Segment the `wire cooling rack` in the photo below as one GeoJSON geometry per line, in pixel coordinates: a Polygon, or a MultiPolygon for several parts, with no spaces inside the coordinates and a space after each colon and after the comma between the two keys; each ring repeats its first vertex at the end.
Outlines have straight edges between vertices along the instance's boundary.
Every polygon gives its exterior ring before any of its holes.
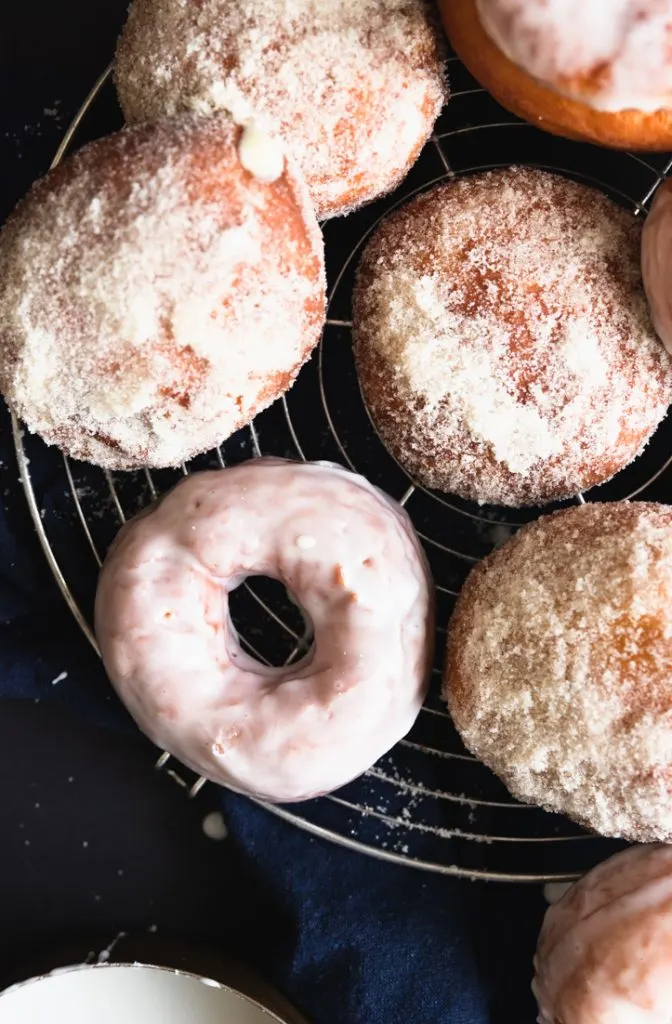
{"type": "MultiPolygon", "coordinates": [[[[417,164],[397,193],[347,218],[324,225],[330,286],[328,319],[319,347],[290,393],[218,449],[175,471],[112,473],[69,460],[13,424],[19,468],[29,508],[45,554],[64,597],[91,645],[96,646],[91,624],[97,569],[119,525],[192,470],[230,465],[265,453],[305,460],[331,459],[363,474],[405,505],[425,546],[436,581],[438,608],[437,651],[430,694],[411,733],[362,777],[327,798],[268,810],[313,833],[371,855],[441,873],[504,881],[557,881],[573,878],[622,846],[583,831],[565,819],[514,801],[500,782],[464,749],[439,696],[446,626],[456,594],[473,564],[540,512],[483,507],[428,490],[410,478],[385,448],[372,423],[359,388],[350,343],[352,278],[364,243],[382,216],[420,190],[460,174],[517,163],[553,170],[601,189],[616,201],[642,216],[651,197],[672,166],[672,160],[602,150],[549,136],[505,113],[453,56],[448,63],[453,94],[417,164]],[[46,481],[62,489],[62,497],[72,514],[65,517],[41,506],[46,481]]],[[[304,649],[301,615],[278,585],[264,579],[245,582],[232,596],[233,615],[246,648],[260,660],[279,664],[299,656],[304,649]]],[[[609,484],[588,493],[591,501],[640,497],[666,501],[672,492],[672,424],[664,423],[643,455],[609,484]]],[[[98,79],[59,148],[54,164],[76,145],[122,126],[108,70],[98,79]]],[[[156,762],[193,796],[204,783],[164,752],[156,762]]]]}

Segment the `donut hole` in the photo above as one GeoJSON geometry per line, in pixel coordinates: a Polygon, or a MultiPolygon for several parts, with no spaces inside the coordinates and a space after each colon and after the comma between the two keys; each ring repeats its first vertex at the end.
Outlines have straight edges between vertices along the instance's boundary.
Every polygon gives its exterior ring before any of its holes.
{"type": "Polygon", "coordinates": [[[229,606],[231,619],[237,631],[244,649],[253,656],[275,667],[281,667],[290,661],[295,662],[306,656],[313,646],[313,629],[295,597],[281,581],[267,576],[246,577],[229,595],[229,606]]]}

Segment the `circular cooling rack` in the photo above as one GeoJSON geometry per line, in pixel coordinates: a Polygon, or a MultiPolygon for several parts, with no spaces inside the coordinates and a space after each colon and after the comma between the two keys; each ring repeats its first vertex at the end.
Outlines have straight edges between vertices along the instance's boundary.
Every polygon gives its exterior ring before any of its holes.
{"type": "MultiPolygon", "coordinates": [[[[465,750],[439,697],[446,624],[456,595],[473,564],[543,510],[515,510],[477,505],[431,491],[414,482],[387,451],[374,428],[360,392],[350,344],[352,279],[363,245],[382,216],[415,193],[460,174],[518,163],[552,170],[601,189],[619,203],[642,216],[652,195],[672,166],[667,156],[636,156],[569,142],[541,132],[502,110],[453,56],[448,62],[452,96],[417,164],[398,192],[350,216],[324,224],[329,284],[328,318],[321,343],[290,393],[220,447],[175,471],[112,473],[70,460],[13,424],[21,478],[44,552],[64,596],[88,640],[96,646],[91,624],[97,572],[108,546],[122,523],[192,470],[231,465],[263,453],[304,460],[331,459],[363,474],[405,506],[424,544],[436,582],[438,604],[436,657],[429,697],[409,735],[359,779],[330,796],[298,805],[268,809],[308,831],[356,850],[441,873],[505,881],[559,881],[577,876],[623,845],[592,836],[565,819],[515,801],[497,779],[465,750]]],[[[233,611],[244,645],[257,659],[278,664],[300,656],[306,648],[301,616],[278,585],[255,579],[243,584],[232,596],[233,611]]],[[[592,500],[638,498],[666,501],[672,493],[672,422],[665,421],[642,456],[614,480],[584,496],[592,500]]],[[[99,78],[66,135],[53,164],[78,144],[122,126],[108,70],[99,78]]],[[[156,762],[192,795],[205,783],[164,753],[156,762]]]]}

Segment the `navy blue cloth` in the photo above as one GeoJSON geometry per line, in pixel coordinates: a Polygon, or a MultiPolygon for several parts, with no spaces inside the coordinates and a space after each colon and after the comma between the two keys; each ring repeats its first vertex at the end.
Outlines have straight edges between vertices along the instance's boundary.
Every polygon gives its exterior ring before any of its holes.
{"type": "MultiPolygon", "coordinates": [[[[192,929],[199,937],[222,942],[252,962],[318,1024],[479,1024],[535,1020],[529,986],[534,943],[544,909],[541,888],[455,880],[381,862],[313,838],[238,796],[221,797],[229,832],[222,868],[236,892],[236,901],[217,893],[192,929]],[[249,922],[249,905],[255,905],[255,928],[249,922]],[[266,927],[272,932],[272,942],[264,940],[266,927]]],[[[35,715],[47,704],[89,723],[133,735],[136,730],[113,694],[102,669],[55,586],[31,526],[12,451],[7,415],[3,412],[0,452],[4,496],[0,528],[0,687],[2,695],[37,704],[35,715]]],[[[79,922],[100,929],[99,908],[94,904],[79,922]]],[[[129,929],[129,911],[105,920],[106,926],[129,929]]],[[[72,935],[67,909],[61,910],[63,935],[72,935]]],[[[179,901],[194,900],[190,889],[170,898],[179,901]]],[[[32,941],[40,939],[40,921],[30,932],[32,941]]],[[[147,926],[159,913],[156,906],[147,912],[147,926]]],[[[143,869],[153,877],[157,865],[148,862],[143,869]]],[[[78,826],[86,833],[86,818],[78,826]]]]}
{"type": "MultiPolygon", "coordinates": [[[[317,1024],[484,1024],[488,1022],[533,1022],[535,1014],[529,988],[533,947],[544,910],[541,888],[477,883],[436,876],[374,860],[311,837],[243,799],[220,794],[231,835],[219,849],[222,882],[188,926],[198,933],[241,950],[317,1024]]],[[[108,685],[100,663],[74,621],[53,580],[36,537],[19,480],[7,415],[3,408],[0,428],[2,511],[0,518],[0,697],[18,699],[34,707],[36,730],[48,705],[71,718],[127,737],[133,751],[137,732],[108,685]]],[[[72,21],[66,26],[70,49],[54,38],[54,60],[49,62],[49,40],[40,36],[40,60],[20,61],[13,50],[11,31],[0,29],[0,145],[0,220],[36,175],[44,171],[68,121],[110,51],[123,5],[97,5],[91,44],[72,42],[72,21]]],[[[104,921],[96,903],[70,921],[66,904],[31,923],[31,939],[39,946],[41,920],[53,940],[56,927],[72,938],[73,928],[97,927],[104,921]]],[[[37,462],[30,467],[51,521],[76,514],[50,479],[51,465],[37,462]]],[[[33,871],[46,907],[48,886],[62,886],[63,877],[49,879],[48,853],[38,863],[27,860],[12,861],[23,870],[27,904],[33,871]]],[[[117,909],[106,909],[105,926],[126,927],[130,915],[120,880],[117,909]]],[[[75,892],[83,865],[63,858],[58,865],[75,892]]],[[[177,884],[166,901],[194,901],[193,891],[177,884]]],[[[157,866],[143,863],[140,843],[138,871],[146,870],[148,886],[157,866]]],[[[15,9],[8,16],[19,41],[20,12],[15,9]]],[[[62,5],[50,5],[53,35],[65,31],[52,15],[62,5]]],[[[156,907],[142,911],[147,927],[162,910],[156,907]]],[[[127,855],[134,841],[119,822],[127,855]]],[[[99,803],[120,801],[103,787],[99,803]]],[[[48,744],[41,741],[30,756],[37,759],[48,744]]],[[[2,926],[11,944],[12,930],[6,918],[2,926]]],[[[58,769],[59,751],[49,751],[58,769]]],[[[15,792],[22,794],[20,773],[15,792]]],[[[63,835],[53,839],[55,851],[63,835]]]]}

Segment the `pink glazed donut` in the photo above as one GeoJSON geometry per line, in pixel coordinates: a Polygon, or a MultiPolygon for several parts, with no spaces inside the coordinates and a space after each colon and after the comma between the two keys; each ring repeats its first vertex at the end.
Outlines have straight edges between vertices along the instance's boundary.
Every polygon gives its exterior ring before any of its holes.
{"type": "Polygon", "coordinates": [[[672,1018],[672,847],[664,845],[634,846],[599,865],[571,888],[561,900],[547,911],[537,948],[533,988],[539,1004],[539,1024],[667,1024],[672,1018]]]}
{"type": "Polygon", "coordinates": [[[642,232],[642,277],[654,327],[668,352],[672,352],[672,179],[668,178],[656,192],[642,232]]]}
{"type": "Polygon", "coordinates": [[[96,599],[96,632],[108,676],[139,727],[157,744],[203,776],[241,792],[271,802],[296,802],[332,791],[365,771],[410,729],[425,698],[432,654],[433,598],[429,570],[420,544],[405,510],[363,478],[329,463],[304,464],[266,457],[230,469],[202,472],[188,477],[154,507],[123,527],[102,568],[96,599]],[[248,576],[274,577],[286,586],[314,628],[314,645],[303,661],[281,668],[264,666],[243,652],[229,614],[227,595],[248,576]]]}

